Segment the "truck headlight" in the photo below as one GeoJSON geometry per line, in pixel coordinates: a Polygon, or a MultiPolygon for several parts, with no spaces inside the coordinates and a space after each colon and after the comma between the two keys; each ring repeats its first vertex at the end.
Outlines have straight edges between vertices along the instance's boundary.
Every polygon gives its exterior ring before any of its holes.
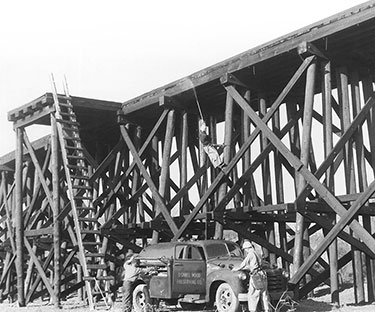
{"type": "Polygon", "coordinates": [[[288,280],[290,278],[290,274],[286,271],[283,271],[282,274],[283,277],[288,280]]]}
{"type": "Polygon", "coordinates": [[[246,280],[247,278],[247,274],[245,272],[241,271],[238,273],[238,276],[241,281],[242,280],[246,280]]]}

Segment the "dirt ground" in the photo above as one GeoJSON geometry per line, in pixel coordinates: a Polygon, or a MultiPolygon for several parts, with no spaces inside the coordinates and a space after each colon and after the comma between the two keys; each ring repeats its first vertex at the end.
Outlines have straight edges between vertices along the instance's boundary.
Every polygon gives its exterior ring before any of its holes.
{"type": "MultiPolygon", "coordinates": [[[[363,311],[364,312],[375,312],[375,304],[359,305],[355,305],[353,288],[348,288],[340,292],[340,302],[341,306],[338,308],[333,307],[330,303],[330,298],[329,289],[325,288],[317,289],[315,296],[312,298],[300,301],[301,302],[296,303],[294,312],[322,312],[326,311],[347,312],[363,311]]],[[[50,305],[48,301],[44,302],[40,301],[29,304],[26,308],[19,308],[16,303],[4,303],[0,304],[0,312],[47,312],[67,311],[78,312],[88,312],[89,310],[87,306],[73,298],[62,302],[62,309],[57,309],[50,305]]],[[[108,311],[115,312],[121,312],[121,302],[116,302],[115,306],[108,311]]],[[[278,310],[278,312],[287,312],[289,307],[285,306],[278,310]]],[[[105,311],[107,307],[103,306],[98,309],[100,311],[105,311]]]]}

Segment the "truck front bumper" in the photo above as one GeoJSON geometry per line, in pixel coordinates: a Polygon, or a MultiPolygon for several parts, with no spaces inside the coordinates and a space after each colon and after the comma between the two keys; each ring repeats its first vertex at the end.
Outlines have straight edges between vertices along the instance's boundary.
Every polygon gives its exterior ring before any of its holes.
{"type": "Polygon", "coordinates": [[[246,301],[247,303],[248,299],[248,294],[246,293],[239,293],[238,296],[239,301],[242,302],[246,301]]]}

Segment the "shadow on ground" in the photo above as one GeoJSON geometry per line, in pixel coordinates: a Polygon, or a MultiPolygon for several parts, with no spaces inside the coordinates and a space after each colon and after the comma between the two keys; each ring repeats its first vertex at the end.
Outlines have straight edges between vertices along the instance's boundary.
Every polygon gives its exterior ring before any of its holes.
{"type": "Polygon", "coordinates": [[[332,311],[333,308],[331,304],[325,302],[317,301],[316,301],[312,299],[308,299],[300,302],[296,305],[296,312],[315,312],[332,311]]]}
{"type": "MultiPolygon", "coordinates": [[[[327,285],[326,287],[322,287],[314,290],[314,297],[318,297],[330,294],[330,289],[327,285]]],[[[353,287],[353,284],[351,283],[343,283],[340,287],[339,291],[341,292],[345,290],[353,287]]]]}

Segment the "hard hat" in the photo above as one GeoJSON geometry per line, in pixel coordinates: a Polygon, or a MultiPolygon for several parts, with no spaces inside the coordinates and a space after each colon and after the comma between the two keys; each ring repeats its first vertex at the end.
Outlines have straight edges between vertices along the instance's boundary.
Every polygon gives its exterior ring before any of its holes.
{"type": "Polygon", "coordinates": [[[250,241],[245,241],[242,246],[243,249],[249,248],[253,248],[253,246],[250,241]]]}

